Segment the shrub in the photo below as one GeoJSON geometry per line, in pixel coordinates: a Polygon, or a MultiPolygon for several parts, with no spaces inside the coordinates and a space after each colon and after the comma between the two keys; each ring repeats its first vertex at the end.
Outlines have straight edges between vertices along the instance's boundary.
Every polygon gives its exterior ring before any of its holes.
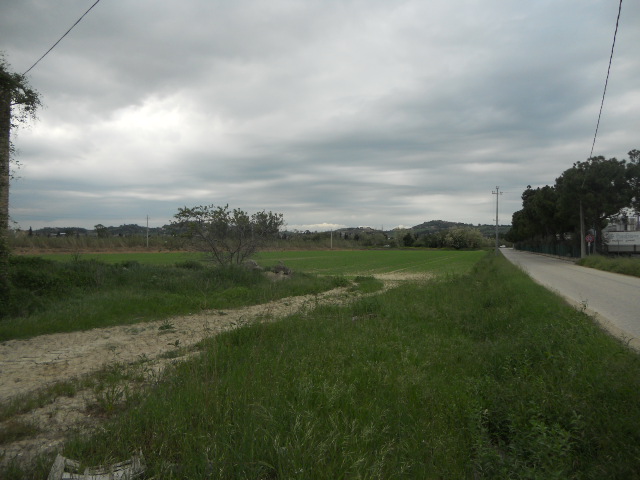
{"type": "Polygon", "coordinates": [[[205,267],[201,262],[193,260],[187,260],[185,261],[176,263],[175,265],[178,269],[179,268],[190,270],[201,270],[205,268],[205,267]]]}

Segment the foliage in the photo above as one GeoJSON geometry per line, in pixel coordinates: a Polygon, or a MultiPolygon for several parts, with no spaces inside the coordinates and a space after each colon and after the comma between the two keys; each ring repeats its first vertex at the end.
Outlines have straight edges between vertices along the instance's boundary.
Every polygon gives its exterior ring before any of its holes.
{"type": "Polygon", "coordinates": [[[101,224],[94,225],[94,229],[98,237],[103,238],[107,237],[109,234],[107,227],[101,224]]]}
{"type": "Polygon", "coordinates": [[[556,181],[556,189],[558,196],[558,211],[567,226],[573,226],[573,231],[580,231],[579,214],[581,204],[583,209],[585,224],[590,227],[595,227],[599,232],[606,224],[606,219],[617,213],[622,209],[631,205],[633,194],[629,182],[626,160],[608,159],[600,156],[591,158],[584,162],[576,162],[571,169],[566,170],[556,181]]]}
{"type": "Polygon", "coordinates": [[[239,208],[230,210],[228,206],[220,206],[211,205],[179,208],[178,213],[173,217],[177,220],[171,224],[184,232],[191,240],[196,249],[209,253],[214,261],[220,265],[228,265],[239,264],[251,257],[266,240],[277,236],[284,223],[283,214],[261,211],[250,215],[239,208]]]}
{"type": "Polygon", "coordinates": [[[12,113],[11,128],[16,127],[20,124],[30,119],[35,119],[36,111],[42,105],[39,93],[31,87],[25,75],[11,72],[10,67],[5,58],[3,53],[0,51],[0,91],[9,96],[11,106],[16,108],[12,113]]]}
{"type": "Polygon", "coordinates": [[[2,52],[0,52],[0,298],[7,298],[11,292],[11,288],[8,277],[8,267],[9,247],[8,243],[9,209],[9,184],[11,176],[10,166],[12,154],[14,150],[11,140],[11,130],[31,119],[35,118],[36,111],[42,104],[38,93],[30,87],[28,81],[24,75],[11,72],[2,52]]]}
{"type": "Polygon", "coordinates": [[[464,249],[477,249],[487,245],[489,241],[483,237],[479,230],[471,227],[452,227],[446,230],[431,234],[427,234],[419,238],[414,246],[423,246],[431,248],[452,248],[457,250],[464,249]]]}
{"type": "Polygon", "coordinates": [[[475,249],[480,247],[482,243],[482,237],[478,230],[458,228],[453,228],[448,230],[444,240],[446,246],[458,250],[464,248],[468,248],[475,249]]]}
{"type": "Polygon", "coordinates": [[[529,185],[522,195],[523,209],[513,214],[512,229],[507,238],[531,238],[539,234],[546,235],[554,235],[562,232],[563,228],[562,223],[558,217],[557,207],[558,197],[556,189],[547,185],[541,188],[532,189],[529,185]]]}
{"type": "Polygon", "coordinates": [[[606,159],[601,156],[589,158],[586,162],[576,162],[572,168],[565,170],[553,185],[534,189],[528,186],[522,195],[523,208],[513,214],[511,230],[507,236],[507,241],[518,242],[534,239],[550,239],[550,243],[564,242],[568,233],[574,233],[572,237],[576,242],[580,239],[581,229],[581,210],[585,225],[598,231],[598,238],[603,238],[599,233],[606,225],[609,218],[616,215],[624,208],[633,207],[637,209],[640,196],[640,152],[633,150],[629,152],[629,161],[614,158],[606,159]]]}
{"type": "Polygon", "coordinates": [[[633,198],[631,206],[636,213],[640,213],[640,151],[635,149],[628,153],[629,155],[629,162],[627,165],[627,180],[632,192],[633,198]]]}
{"type": "Polygon", "coordinates": [[[415,241],[415,237],[411,231],[407,229],[401,228],[397,228],[393,230],[393,239],[395,246],[400,247],[412,247],[415,241]]]}

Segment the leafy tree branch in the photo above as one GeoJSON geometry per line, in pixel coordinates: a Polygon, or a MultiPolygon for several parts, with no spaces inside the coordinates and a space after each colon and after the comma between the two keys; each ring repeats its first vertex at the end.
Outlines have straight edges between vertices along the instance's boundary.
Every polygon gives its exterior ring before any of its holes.
{"type": "Polygon", "coordinates": [[[207,253],[218,265],[229,265],[240,264],[251,257],[269,238],[276,237],[284,223],[283,214],[261,211],[250,215],[241,209],[229,209],[229,206],[201,205],[189,208],[185,207],[179,209],[172,224],[175,228],[188,238],[193,248],[207,253]]]}

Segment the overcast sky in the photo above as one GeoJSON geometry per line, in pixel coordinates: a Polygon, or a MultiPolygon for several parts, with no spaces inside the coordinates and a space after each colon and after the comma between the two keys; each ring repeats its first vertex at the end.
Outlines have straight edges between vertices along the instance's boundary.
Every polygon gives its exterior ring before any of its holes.
{"type": "MultiPolygon", "coordinates": [[[[169,223],[179,207],[212,204],[283,213],[289,228],[319,230],[344,226],[405,227],[436,219],[481,224],[495,222],[496,186],[501,187],[499,223],[510,223],[512,213],[521,208],[520,196],[525,187],[551,184],[565,170],[590,155],[614,34],[619,2],[614,0],[261,0],[103,0],[28,74],[29,82],[41,93],[44,106],[37,121],[14,137],[21,166],[11,187],[10,215],[20,228],[135,224],[157,226],[169,223]]],[[[594,155],[628,159],[627,151],[640,146],[640,2],[623,3],[612,67],[594,155]]],[[[0,6],[0,47],[14,71],[25,72],[96,0],[4,0],[0,6]]]]}

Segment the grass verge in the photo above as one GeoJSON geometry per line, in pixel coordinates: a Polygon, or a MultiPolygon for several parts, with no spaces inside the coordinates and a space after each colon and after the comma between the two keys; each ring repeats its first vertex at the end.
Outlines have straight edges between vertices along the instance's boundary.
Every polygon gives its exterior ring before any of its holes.
{"type": "Polygon", "coordinates": [[[581,259],[576,263],[579,265],[606,271],[640,277],[640,258],[612,257],[607,257],[599,255],[591,255],[585,258],[581,259]]]}
{"type": "Polygon", "coordinates": [[[344,307],[324,307],[274,323],[250,325],[207,340],[201,357],[176,365],[144,398],[90,439],[77,437],[66,446],[65,454],[91,465],[128,457],[140,448],[145,453],[151,478],[281,478],[318,479],[357,478],[626,479],[640,476],[640,357],[600,330],[590,319],[535,283],[501,257],[488,256],[469,274],[444,278],[426,285],[408,284],[344,307]]]}

